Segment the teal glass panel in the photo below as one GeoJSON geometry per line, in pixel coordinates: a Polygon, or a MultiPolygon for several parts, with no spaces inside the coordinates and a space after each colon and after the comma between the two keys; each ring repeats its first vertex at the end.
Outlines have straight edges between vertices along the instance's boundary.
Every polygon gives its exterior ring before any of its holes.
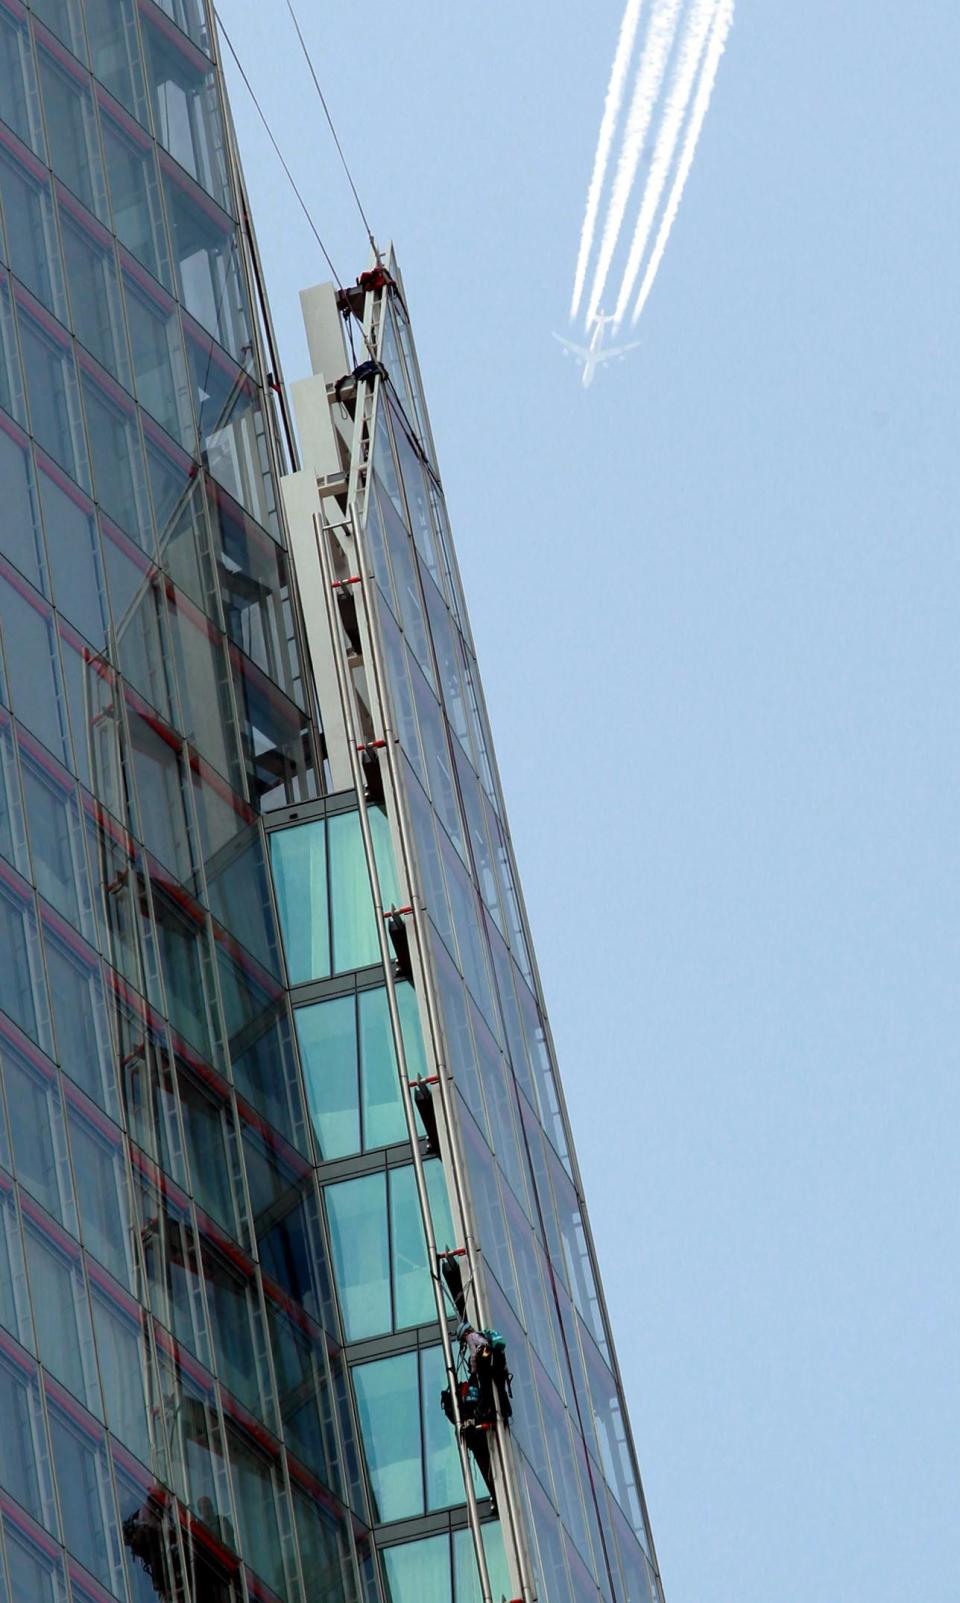
{"type": "MultiPolygon", "coordinates": [[[[407,1134],[385,988],[360,992],[358,1001],[361,1068],[361,1087],[364,1147],[368,1149],[403,1141],[407,1134]]],[[[413,994],[408,985],[398,987],[398,1001],[408,993],[413,994]]],[[[408,1031],[404,1028],[405,1045],[408,1031]]]]}
{"type": "Polygon", "coordinates": [[[435,1307],[427,1260],[423,1229],[413,1167],[409,1165],[389,1172],[391,1245],[391,1265],[395,1297],[395,1325],[397,1329],[429,1322],[435,1315],[435,1307]]]}
{"type": "Polygon", "coordinates": [[[372,807],[368,814],[380,887],[382,904],[386,908],[403,904],[397,876],[389,824],[386,814],[380,808],[372,807]]]}
{"type": "Polygon", "coordinates": [[[447,1535],[444,1534],[383,1549],[382,1558],[388,1603],[449,1603],[452,1596],[450,1566],[450,1547],[447,1535]]]}
{"type": "Polygon", "coordinates": [[[320,1159],[325,1161],[360,1151],[360,1119],[358,1101],[358,1070],[355,996],[351,994],[296,1010],[296,1023],[306,1083],[308,1103],[320,1159]]]}
{"type": "Polygon", "coordinates": [[[356,1366],[353,1375],[362,1438],[373,1496],[375,1520],[384,1522],[421,1514],[423,1509],[419,1388],[417,1382],[417,1354],[411,1352],[356,1366]]]}
{"type": "Polygon", "coordinates": [[[443,1249],[456,1246],[445,1176],[442,1163],[438,1160],[427,1160],[424,1165],[424,1170],[431,1216],[435,1239],[439,1248],[443,1249]]]}
{"type": "MultiPolygon", "coordinates": [[[[464,1502],[464,1483],[455,1434],[439,1404],[440,1393],[448,1383],[442,1348],[438,1345],[420,1352],[421,1373],[420,1377],[423,1431],[423,1445],[427,1510],[446,1508],[464,1502]]],[[[485,1492],[479,1477],[475,1476],[477,1495],[484,1496],[485,1492]]]]}
{"type": "Polygon", "coordinates": [[[271,853],[276,893],[291,985],[330,974],[330,944],[328,923],[326,827],[323,819],[271,834],[271,853]]]}
{"type": "Polygon", "coordinates": [[[346,1341],[357,1341],[391,1329],[390,1269],[387,1236],[385,1177],[382,1173],[339,1183],[325,1188],[325,1194],[335,1274],[346,1341]]]}
{"type": "MultiPolygon", "coordinates": [[[[453,1595],[454,1603],[482,1603],[482,1595],[471,1533],[468,1528],[453,1532],[453,1570],[454,1582],[453,1595]]],[[[486,1523],[482,1529],[484,1551],[491,1585],[491,1593],[494,1598],[509,1598],[512,1594],[501,1523],[486,1523]]]]}
{"type": "Polygon", "coordinates": [[[345,813],[327,820],[330,867],[330,900],[333,935],[333,972],[341,972],[374,964],[381,959],[369,878],[358,813],[345,813]]]}
{"type": "Polygon", "coordinates": [[[400,1016],[401,1028],[409,1078],[414,1079],[427,1076],[427,1068],[416,993],[411,985],[404,983],[397,987],[397,999],[400,1016]]]}

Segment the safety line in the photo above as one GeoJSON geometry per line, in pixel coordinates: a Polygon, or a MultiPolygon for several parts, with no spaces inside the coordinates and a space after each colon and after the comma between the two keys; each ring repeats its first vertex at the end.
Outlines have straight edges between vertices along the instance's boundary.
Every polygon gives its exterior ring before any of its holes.
{"type": "Polygon", "coordinates": [[[340,159],[377,261],[379,264],[380,256],[372,230],[364,209],[348,163],[339,139],[329,108],[291,0],[286,0],[286,6],[294,25],[303,54],[332,135],[340,159]]]}
{"type": "Polygon", "coordinates": [[[224,39],[274,150],[328,266],[339,288],[344,287],[332,260],[274,134],[222,20],[219,10],[214,8],[218,28],[224,39]]]}

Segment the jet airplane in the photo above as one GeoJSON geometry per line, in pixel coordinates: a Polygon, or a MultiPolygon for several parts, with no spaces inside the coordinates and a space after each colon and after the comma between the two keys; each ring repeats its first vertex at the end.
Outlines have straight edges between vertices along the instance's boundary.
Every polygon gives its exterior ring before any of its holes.
{"type": "Polygon", "coordinates": [[[602,344],[604,329],[616,320],[612,315],[605,316],[602,311],[594,317],[588,346],[582,346],[559,334],[553,336],[564,348],[564,353],[572,355],[583,369],[581,383],[587,389],[592,383],[598,369],[611,360],[622,359],[625,354],[639,345],[640,341],[630,342],[624,345],[604,348],[602,344]]]}

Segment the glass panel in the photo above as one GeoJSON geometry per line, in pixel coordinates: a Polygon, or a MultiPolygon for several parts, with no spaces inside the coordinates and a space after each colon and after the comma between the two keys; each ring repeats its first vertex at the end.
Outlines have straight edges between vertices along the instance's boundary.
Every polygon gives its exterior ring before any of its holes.
{"type": "Polygon", "coordinates": [[[3,9],[0,13],[0,103],[5,121],[22,140],[42,156],[45,151],[31,42],[26,20],[3,9]]]}
{"type": "Polygon", "coordinates": [[[59,670],[59,662],[50,609],[16,574],[14,570],[0,560],[0,616],[8,685],[13,697],[13,711],[61,761],[66,755],[61,707],[63,696],[59,670]]]}
{"type": "Polygon", "coordinates": [[[97,1380],[89,1309],[79,1247],[31,1208],[25,1222],[26,1255],[34,1308],[38,1309],[37,1332],[40,1356],[46,1368],[86,1405],[100,1411],[99,1385],[97,1380]]]}
{"type": "Polygon", "coordinates": [[[83,487],[88,487],[89,472],[80,414],[78,385],[73,350],[64,332],[48,319],[43,322],[21,302],[19,309],[21,349],[26,377],[32,430],[40,445],[83,487]]]}
{"type": "Polygon", "coordinates": [[[397,1329],[430,1322],[435,1316],[435,1305],[428,1265],[424,1235],[413,1165],[389,1170],[389,1187],[391,1242],[391,1263],[394,1293],[394,1322],[397,1329]]]}
{"type": "Polygon", "coordinates": [[[4,258],[21,282],[53,313],[63,315],[64,296],[59,242],[57,234],[50,181],[46,171],[24,151],[16,150],[9,139],[0,144],[0,199],[5,227],[4,258]]]}
{"type": "Polygon", "coordinates": [[[369,879],[358,813],[346,813],[327,819],[330,866],[330,898],[333,932],[333,972],[339,972],[371,965],[379,961],[380,953],[369,879]]]}
{"type": "Polygon", "coordinates": [[[3,1523],[11,1588],[11,1603],[66,1603],[67,1592],[62,1557],[38,1530],[30,1529],[27,1522],[11,1511],[3,1518],[3,1523]]]}
{"type": "Polygon", "coordinates": [[[27,419],[23,377],[17,340],[10,279],[6,272],[0,268],[0,409],[0,429],[14,437],[19,438],[9,420],[14,417],[25,428],[27,419]],[[3,412],[10,415],[5,418],[3,412]]]}
{"type": "Polygon", "coordinates": [[[219,210],[184,175],[164,162],[164,188],[178,278],[179,298],[186,309],[236,360],[243,360],[250,337],[235,228],[230,218],[219,210]]]}
{"type": "Polygon", "coordinates": [[[170,280],[169,255],[163,219],[154,148],[145,135],[128,119],[121,120],[103,112],[101,121],[115,232],[121,241],[155,278],[168,285],[170,280]]]}
{"type": "Polygon", "coordinates": [[[51,464],[41,465],[39,482],[55,598],[59,609],[94,643],[104,642],[106,622],[105,590],[98,535],[91,504],[74,485],[51,464]]]}
{"type": "Polygon", "coordinates": [[[193,848],[193,834],[186,796],[187,778],[183,753],[179,741],[173,733],[163,728],[152,715],[145,716],[135,710],[128,695],[129,754],[132,768],[136,775],[140,827],[139,832],[148,850],[186,886],[193,885],[196,865],[193,848]]]}
{"type": "Polygon", "coordinates": [[[450,1603],[452,1596],[450,1566],[450,1545],[448,1536],[444,1534],[383,1549],[381,1555],[383,1564],[388,1603],[450,1603]]]}
{"type": "Polygon", "coordinates": [[[278,1510],[281,1494],[280,1471],[235,1428],[227,1427],[242,1551],[249,1564],[283,1597],[287,1596],[278,1510]]]}
{"type": "Polygon", "coordinates": [[[226,203],[227,188],[223,154],[225,141],[220,123],[216,79],[212,64],[175,31],[147,10],[142,15],[147,74],[157,137],[166,150],[221,203],[226,203]]]}
{"type": "Polygon", "coordinates": [[[208,484],[214,543],[218,554],[216,569],[226,631],[229,637],[290,696],[294,689],[284,605],[288,585],[286,558],[274,541],[219,487],[208,484]]]}
{"type": "Polygon", "coordinates": [[[339,1295],[345,1338],[349,1343],[392,1329],[386,1209],[385,1176],[381,1173],[339,1183],[324,1188],[336,1284],[339,1295]]]}
{"type": "Polygon", "coordinates": [[[324,1161],[360,1150],[360,1124],[358,1102],[358,1070],[355,996],[351,995],[296,1010],[295,1015],[306,1084],[308,1102],[320,1159],[324,1161]]]}
{"type": "MultiPolygon", "coordinates": [[[[464,1502],[464,1483],[455,1434],[439,1404],[440,1393],[449,1385],[442,1348],[438,1345],[420,1352],[420,1382],[427,1498],[428,1511],[449,1507],[464,1502]]],[[[475,1477],[478,1496],[486,1495],[479,1480],[475,1477]]]]}
{"type": "Polygon", "coordinates": [[[133,402],[117,387],[85,369],[82,384],[97,499],[107,514],[146,550],[152,545],[152,525],[143,465],[143,450],[133,402]]]}
{"type": "Polygon", "coordinates": [[[270,842],[275,891],[285,947],[290,984],[295,984],[330,974],[330,945],[328,925],[326,859],[326,827],[323,819],[270,834],[270,842]]]}
{"type": "Polygon", "coordinates": [[[86,44],[80,0],[31,0],[31,8],[63,43],[81,60],[86,60],[86,44]]]}
{"type": "Polygon", "coordinates": [[[34,1350],[33,1325],[29,1301],[20,1224],[13,1183],[6,1174],[0,1173],[0,1324],[25,1347],[34,1350]]]}
{"type": "Polygon", "coordinates": [[[65,772],[57,769],[48,761],[42,765],[20,742],[25,804],[30,825],[30,839],[34,876],[38,891],[76,928],[91,934],[91,903],[84,844],[84,829],[74,783],[65,772]]]}
{"type": "Polygon", "coordinates": [[[143,81],[133,0],[85,0],[84,11],[94,74],[115,98],[136,115],[142,116],[145,111],[143,81]]]}
{"type": "Polygon", "coordinates": [[[145,274],[129,269],[123,275],[125,299],[137,395],[141,404],[171,436],[191,452],[196,452],[196,441],[179,320],[175,305],[145,274]]]}
{"type": "Polygon", "coordinates": [[[126,1569],[132,1603],[166,1603],[176,1595],[179,1583],[174,1577],[180,1565],[175,1563],[176,1539],[170,1516],[169,1501],[165,1488],[161,1487],[114,1442],[113,1455],[126,1569]]]}
{"type": "MultiPolygon", "coordinates": [[[[359,993],[361,1087],[364,1145],[366,1150],[406,1140],[407,1131],[385,988],[377,988],[359,993]]],[[[416,1000],[411,986],[403,983],[397,991],[410,1077],[415,1077],[418,1071],[419,1024],[415,1017],[411,1019],[411,1002],[415,1016],[416,1000]]]]}
{"type": "Polygon", "coordinates": [[[31,451],[0,426],[0,482],[3,486],[4,516],[2,535],[0,541],[4,555],[36,586],[46,590],[45,567],[35,475],[31,451]]]}
{"type": "Polygon", "coordinates": [[[35,1518],[55,1532],[57,1528],[50,1473],[50,1461],[35,1365],[21,1349],[6,1336],[0,1339],[0,1484],[35,1518]]]}
{"type": "Polygon", "coordinates": [[[130,378],[121,300],[112,238],[105,229],[98,228],[62,189],[60,195],[60,216],[66,274],[70,298],[73,329],[81,343],[118,379],[129,387],[130,378]]]}
{"type": "Polygon", "coordinates": [[[133,1224],[125,1170],[121,1132],[93,1112],[68,1102],[68,1122],[80,1218],[81,1237],[86,1248],[119,1281],[131,1289],[135,1288],[133,1253],[133,1224]]]}
{"type": "Polygon", "coordinates": [[[117,1514],[103,1432],[88,1416],[76,1417],[76,1411],[60,1406],[49,1397],[51,1439],[59,1490],[65,1544],[91,1574],[118,1596],[124,1591],[117,1514]]]}
{"type": "Polygon", "coordinates": [[[92,1307],[107,1423],[114,1436],[121,1441],[145,1464],[151,1460],[151,1430],[148,1420],[145,1386],[149,1360],[146,1332],[142,1327],[143,1311],[104,1277],[92,1278],[92,1307]]]}
{"type": "Polygon", "coordinates": [[[218,1373],[225,1388],[251,1411],[273,1423],[272,1410],[266,1400],[267,1377],[259,1369],[266,1346],[261,1312],[252,1267],[246,1273],[230,1264],[204,1242],[203,1265],[210,1322],[218,1373]]]}
{"type": "Polygon", "coordinates": [[[0,854],[10,863],[25,873],[29,873],[23,810],[20,794],[12,723],[8,714],[0,709],[0,854]]]}
{"type": "Polygon", "coordinates": [[[200,1077],[179,1061],[177,1079],[187,1161],[194,1196],[202,1209],[234,1236],[238,1237],[238,1216],[232,1181],[236,1162],[236,1135],[226,1087],[217,1088],[219,1094],[201,1083],[200,1077]]]}
{"type": "Polygon", "coordinates": [[[65,61],[58,61],[51,50],[40,44],[38,50],[39,71],[51,164],[56,173],[90,211],[103,218],[107,217],[106,193],[97,127],[87,77],[65,61]]]}
{"type": "Polygon", "coordinates": [[[334,1328],[329,1302],[329,1288],[326,1282],[328,1272],[312,1198],[301,1203],[259,1238],[260,1259],[264,1272],[274,1278],[316,1320],[330,1329],[334,1328]]]}
{"type": "MultiPolygon", "coordinates": [[[[454,1603],[482,1603],[482,1595],[471,1533],[467,1528],[453,1532],[454,1603]]],[[[501,1523],[486,1523],[482,1528],[484,1552],[490,1578],[491,1593],[494,1598],[509,1598],[512,1592],[501,1523]]]]}
{"type": "Polygon", "coordinates": [[[66,1140],[57,1076],[52,1067],[38,1057],[34,1062],[5,1042],[3,1049],[3,1071],[16,1173],[21,1183],[48,1211],[76,1230],[76,1219],[67,1159],[66,1140]]]}
{"type": "Polygon", "coordinates": [[[421,1514],[424,1507],[422,1483],[420,1409],[416,1353],[411,1352],[355,1366],[352,1372],[360,1421],[361,1435],[373,1494],[375,1519],[383,1522],[421,1514]]]}

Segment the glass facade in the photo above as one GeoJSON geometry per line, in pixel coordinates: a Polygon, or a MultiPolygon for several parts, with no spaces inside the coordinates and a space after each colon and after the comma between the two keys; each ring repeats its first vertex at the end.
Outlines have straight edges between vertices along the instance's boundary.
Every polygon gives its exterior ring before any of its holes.
{"type": "Polygon", "coordinates": [[[656,1568],[539,989],[409,325],[398,292],[360,296],[380,368],[365,415],[353,401],[337,410],[342,468],[368,427],[360,521],[369,626],[396,748],[389,797],[368,809],[350,778],[336,780],[324,732],[347,728],[334,684],[308,663],[300,598],[281,500],[281,458],[266,377],[210,7],[201,0],[0,0],[0,1274],[0,1603],[484,1603],[480,1551],[494,1602],[659,1603],[656,1568]],[[481,1259],[470,1291],[505,1338],[515,1385],[510,1445],[522,1532],[496,1515],[480,1473],[469,1474],[476,1543],[456,1438],[439,1405],[447,1374],[431,1249],[460,1253],[464,1210],[481,1259]],[[418,1133],[405,1078],[435,1082],[439,1053],[448,1074],[459,1167],[418,1133]],[[426,945],[411,973],[390,960],[381,913],[417,893],[426,945]]]}
{"type": "MultiPolygon", "coordinates": [[[[382,960],[393,970],[406,1080],[438,1084],[433,1105],[447,1136],[424,1163],[431,1226],[441,1255],[453,1245],[468,1255],[467,1312],[503,1336],[514,1385],[510,1430],[498,1427],[497,1513],[480,1474],[473,1475],[484,1542],[499,1542],[508,1582],[488,1552],[491,1597],[538,1597],[550,1603],[662,1603],[661,1588],[506,821],[506,815],[402,287],[393,257],[377,281],[316,309],[312,335],[325,350],[333,340],[332,309],[362,319],[368,371],[358,370],[355,390],[317,376],[331,403],[331,435],[306,442],[332,474],[331,440],[348,488],[323,506],[322,587],[340,596],[322,623],[341,665],[320,696],[329,723],[339,701],[348,746],[367,748],[364,810],[371,834],[366,850],[360,816],[331,821],[296,811],[276,818],[271,840],[289,974],[298,983],[297,1030],[321,1169],[334,1284],[356,1409],[382,1583],[389,1598],[447,1599],[477,1584],[458,1578],[456,1553],[471,1545],[454,1433],[436,1406],[447,1378],[427,1285],[398,1278],[425,1268],[404,1112],[386,1082],[397,1074],[399,1038],[391,1045],[382,960]],[[393,961],[368,915],[356,912],[365,863],[378,882],[382,915],[397,907],[418,957],[393,961]],[[455,1541],[435,1530],[436,1511],[449,1505],[455,1541]],[[375,751],[379,782],[371,787],[369,757],[375,751]],[[364,1011],[380,1025],[364,1033],[364,1011]]],[[[297,543],[297,485],[288,496],[298,574],[308,586],[316,559],[312,536],[297,543]]],[[[446,1306],[451,1334],[457,1322],[452,1297],[446,1306]]]]}
{"type": "MultiPolygon", "coordinates": [[[[264,814],[320,794],[319,731],[308,714],[296,605],[278,511],[276,453],[249,287],[214,44],[201,0],[0,0],[0,1128],[0,1598],[15,1603],[214,1603],[375,1597],[354,1404],[346,1382],[313,1130],[322,1132],[317,1045],[328,1022],[316,1006],[305,1083],[279,936],[264,814]]],[[[364,1088],[362,1124],[353,1145],[332,1112],[335,1147],[358,1151],[391,1125],[382,1029],[374,1002],[356,1010],[354,1075],[364,1088]]],[[[400,1166],[381,1177],[391,1221],[390,1323],[417,1315],[411,1264],[422,1256],[400,1166]]],[[[350,912],[357,867],[337,845],[331,902],[336,962],[365,960],[363,915],[350,912]]]]}

